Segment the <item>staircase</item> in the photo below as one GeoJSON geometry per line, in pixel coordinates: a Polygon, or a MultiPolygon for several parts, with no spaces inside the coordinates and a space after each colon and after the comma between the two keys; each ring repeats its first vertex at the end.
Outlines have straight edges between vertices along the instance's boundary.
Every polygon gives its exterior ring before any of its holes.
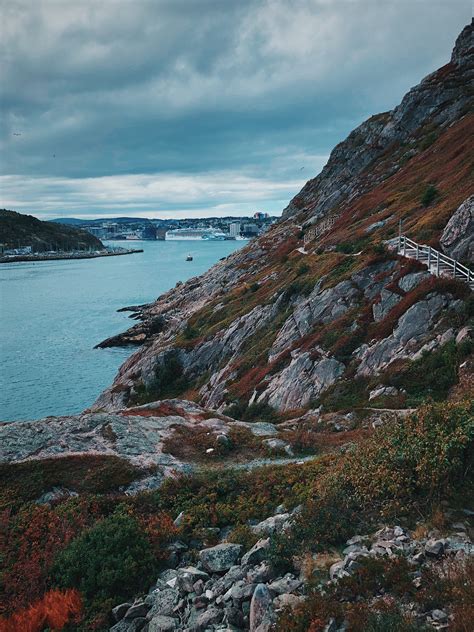
{"type": "Polygon", "coordinates": [[[454,259],[449,257],[429,246],[419,244],[415,242],[403,235],[400,235],[397,240],[397,251],[399,255],[417,260],[427,265],[429,272],[436,276],[441,276],[454,278],[466,282],[469,286],[471,290],[474,290],[474,272],[454,259]]]}

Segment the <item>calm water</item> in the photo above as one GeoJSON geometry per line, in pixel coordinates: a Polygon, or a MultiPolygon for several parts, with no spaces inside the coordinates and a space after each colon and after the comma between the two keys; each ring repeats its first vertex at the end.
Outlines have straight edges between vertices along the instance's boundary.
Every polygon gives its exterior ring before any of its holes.
{"type": "Polygon", "coordinates": [[[125,256],[75,261],[30,262],[0,265],[0,421],[9,421],[80,412],[94,401],[101,391],[111,383],[120,365],[132,351],[124,349],[93,349],[94,345],[134,324],[127,313],[116,313],[118,308],[149,302],[180,281],[204,272],[222,257],[229,254],[247,242],[241,241],[213,242],[158,242],[135,242],[130,245],[144,248],[144,253],[125,256]],[[195,257],[191,263],[184,260],[189,252],[195,257]]]}

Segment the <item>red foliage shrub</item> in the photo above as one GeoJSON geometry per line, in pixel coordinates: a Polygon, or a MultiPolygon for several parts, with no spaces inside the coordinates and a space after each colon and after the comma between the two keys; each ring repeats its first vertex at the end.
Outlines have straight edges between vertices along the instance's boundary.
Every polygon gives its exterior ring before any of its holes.
{"type": "Polygon", "coordinates": [[[139,517],[139,522],[145,533],[152,547],[156,559],[165,560],[168,554],[166,546],[172,539],[177,537],[179,530],[174,524],[173,520],[169,514],[162,512],[156,515],[146,516],[139,517]]]}
{"type": "Polygon", "coordinates": [[[0,632],[39,632],[47,627],[53,631],[61,631],[67,623],[72,621],[77,622],[80,620],[82,611],[82,601],[79,593],[76,589],[66,590],[67,591],[52,590],[45,594],[42,598],[31,605],[27,608],[20,611],[8,618],[0,618],[0,632]]]}
{"type": "Polygon", "coordinates": [[[27,507],[14,517],[5,511],[2,516],[2,530],[5,536],[2,544],[4,548],[2,582],[0,597],[0,613],[6,614],[33,600],[40,598],[48,588],[48,575],[57,553],[61,550],[88,525],[92,523],[99,513],[99,509],[95,502],[89,503],[80,501],[70,506],[52,508],[45,506],[37,506],[27,507]]]}

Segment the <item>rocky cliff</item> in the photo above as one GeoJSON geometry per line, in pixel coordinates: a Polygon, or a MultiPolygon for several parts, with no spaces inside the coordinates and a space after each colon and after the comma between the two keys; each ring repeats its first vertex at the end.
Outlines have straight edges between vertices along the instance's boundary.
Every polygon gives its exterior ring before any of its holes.
{"type": "Polygon", "coordinates": [[[333,410],[348,404],[366,405],[374,389],[391,396],[398,406],[410,405],[424,396],[432,396],[434,386],[423,379],[415,386],[413,374],[421,375],[424,351],[443,356],[448,349],[458,365],[466,353],[454,342],[468,323],[471,300],[468,288],[458,281],[432,277],[423,266],[397,256],[384,245],[397,235],[400,225],[409,238],[441,248],[464,262],[472,261],[472,231],[473,105],[474,50],[472,44],[472,25],[467,26],[458,38],[450,62],[421,81],[394,110],[369,118],[335,148],[320,175],[309,181],[284,210],[282,219],[263,236],[202,275],[176,287],[153,303],[136,309],[135,316],[140,322],[125,333],[103,344],[142,344],[122,367],[112,387],[102,394],[92,409],[112,410],[166,396],[188,397],[206,406],[222,410],[231,407],[242,415],[250,406],[271,407],[277,414],[324,405],[333,410]]]}

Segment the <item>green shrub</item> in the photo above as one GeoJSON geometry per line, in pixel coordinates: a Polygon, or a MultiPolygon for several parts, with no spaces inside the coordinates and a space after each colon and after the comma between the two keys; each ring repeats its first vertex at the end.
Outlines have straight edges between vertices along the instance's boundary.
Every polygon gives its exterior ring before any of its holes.
{"type": "Polygon", "coordinates": [[[61,588],[77,588],[89,602],[103,602],[111,598],[116,602],[124,601],[140,591],[147,589],[154,578],[157,568],[150,544],[135,518],[118,511],[109,517],[101,520],[74,540],[57,556],[52,572],[53,581],[61,588]]]}
{"type": "Polygon", "coordinates": [[[427,399],[431,399],[435,401],[441,401],[445,400],[451,387],[458,382],[458,366],[467,355],[472,352],[474,346],[472,341],[467,341],[461,345],[457,346],[454,341],[450,341],[439,349],[425,354],[417,360],[410,363],[407,369],[398,375],[393,375],[388,378],[389,383],[398,388],[403,388],[407,393],[407,405],[412,406],[418,405],[427,399]]]}
{"type": "Polygon", "coordinates": [[[257,421],[276,422],[280,421],[277,411],[271,406],[265,403],[256,403],[249,405],[242,401],[237,401],[224,409],[223,414],[237,420],[252,422],[257,421]]]}
{"type": "Polygon", "coordinates": [[[438,191],[434,185],[428,185],[428,186],[425,190],[422,196],[421,201],[422,206],[426,207],[430,205],[434,200],[435,198],[439,196],[439,192],[438,191]]]}
{"type": "Polygon", "coordinates": [[[189,382],[187,378],[184,374],[183,366],[178,351],[174,349],[167,352],[164,356],[161,362],[157,362],[155,369],[155,375],[151,383],[138,385],[135,392],[130,399],[130,404],[142,404],[163,398],[170,397],[175,397],[179,395],[189,387],[189,382]]]}
{"type": "Polygon", "coordinates": [[[301,264],[297,270],[297,276],[300,276],[306,274],[310,269],[310,268],[307,264],[303,263],[304,264],[301,264]]]}

